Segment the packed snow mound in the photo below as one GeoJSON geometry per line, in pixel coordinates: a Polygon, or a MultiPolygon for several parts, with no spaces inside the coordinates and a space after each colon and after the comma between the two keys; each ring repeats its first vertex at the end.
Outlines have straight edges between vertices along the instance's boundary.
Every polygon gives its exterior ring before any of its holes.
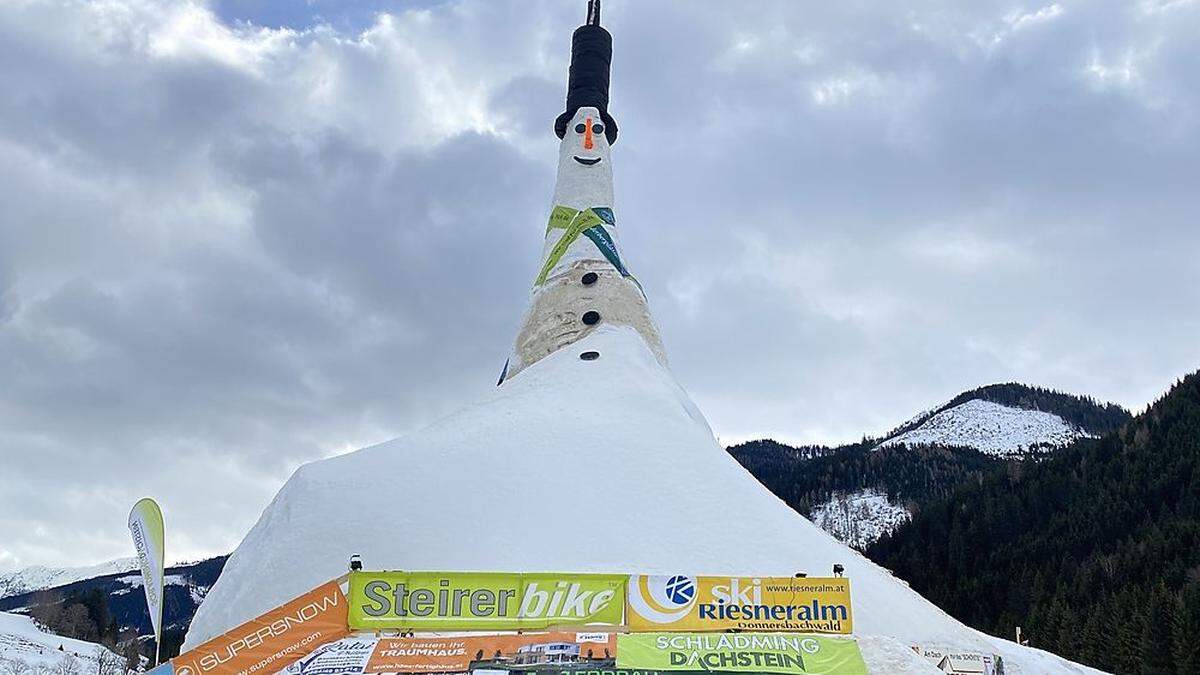
{"type": "Polygon", "coordinates": [[[24,594],[33,591],[57,587],[92,578],[131,571],[139,568],[136,559],[131,557],[117,559],[87,567],[53,568],[42,566],[27,567],[21,570],[0,575],[0,598],[24,594]]]}
{"type": "Polygon", "coordinates": [[[939,445],[975,448],[985,453],[1004,457],[1023,456],[1031,452],[1064,446],[1088,434],[1057,415],[1047,412],[1017,408],[979,399],[974,399],[930,416],[917,427],[886,440],[876,447],[930,445],[939,445]]]}
{"type": "Polygon", "coordinates": [[[102,645],[63,637],[44,631],[30,617],[0,611],[0,667],[0,672],[54,673],[61,675],[119,675],[125,672],[125,659],[102,645]],[[18,665],[18,670],[10,670],[9,665],[18,665]]]}
{"type": "Polygon", "coordinates": [[[839,540],[858,550],[862,550],[911,519],[911,513],[902,505],[893,503],[885,493],[869,488],[851,494],[835,493],[829,501],[812,509],[810,515],[813,523],[839,540]]]}
{"type": "Polygon", "coordinates": [[[192,622],[184,648],[190,648],[345,572],[350,554],[360,554],[367,569],[531,571],[791,575],[798,571],[825,576],[840,562],[851,580],[856,634],[891,639],[863,642],[866,659],[891,658],[871,652],[875,645],[931,643],[1002,655],[1017,673],[1088,673],[1096,671],[968,629],[888,573],[804,519],[764,488],[717,444],[702,414],[631,328],[605,327],[534,364],[480,402],[404,438],[303,466],[290,478],[231,557],[192,622]],[[580,360],[584,351],[600,352],[597,360],[580,360]]]}

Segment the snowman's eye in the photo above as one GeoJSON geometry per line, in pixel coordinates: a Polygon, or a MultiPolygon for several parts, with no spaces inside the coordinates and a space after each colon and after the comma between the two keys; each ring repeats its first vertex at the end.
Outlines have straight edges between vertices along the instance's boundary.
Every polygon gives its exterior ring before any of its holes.
{"type": "Polygon", "coordinates": [[[604,133],[604,128],[601,124],[596,124],[592,126],[592,133],[598,135],[604,133]]]}
{"type": "Polygon", "coordinates": [[[586,126],[582,123],[580,123],[575,126],[575,129],[576,133],[580,133],[581,134],[585,132],[586,130],[586,126]]]}

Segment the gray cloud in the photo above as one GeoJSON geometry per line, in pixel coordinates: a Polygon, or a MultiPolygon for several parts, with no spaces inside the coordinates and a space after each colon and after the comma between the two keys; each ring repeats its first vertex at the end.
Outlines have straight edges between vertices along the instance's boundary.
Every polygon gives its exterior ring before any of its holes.
{"type": "MultiPolygon", "coordinates": [[[[173,556],[192,557],[230,550],[295,465],[410,431],[490,388],[508,350],[534,269],[553,180],[552,120],[561,104],[570,31],[582,13],[573,3],[439,2],[400,9],[365,1],[256,15],[256,3],[46,1],[0,6],[0,364],[0,567],[82,563],[126,554],[125,512],[144,493],[161,497],[170,521],[173,556]]],[[[1190,79],[1200,65],[1200,3],[1172,2],[809,7],[765,0],[757,3],[606,3],[606,20],[616,36],[613,111],[623,129],[615,151],[618,213],[630,262],[647,288],[676,373],[726,440],[768,434],[799,441],[838,441],[880,431],[968,387],[1012,378],[1140,406],[1200,362],[1200,234],[1197,230],[1198,100],[1190,79]]]]}

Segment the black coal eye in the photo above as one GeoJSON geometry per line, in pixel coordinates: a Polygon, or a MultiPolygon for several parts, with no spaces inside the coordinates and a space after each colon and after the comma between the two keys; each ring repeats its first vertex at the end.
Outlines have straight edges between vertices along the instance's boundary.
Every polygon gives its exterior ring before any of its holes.
{"type": "Polygon", "coordinates": [[[586,126],[582,123],[580,123],[575,126],[575,129],[576,133],[580,133],[581,134],[585,132],[586,130],[586,126]]]}
{"type": "Polygon", "coordinates": [[[598,135],[604,133],[604,128],[601,124],[596,124],[592,126],[592,133],[598,135]]]}

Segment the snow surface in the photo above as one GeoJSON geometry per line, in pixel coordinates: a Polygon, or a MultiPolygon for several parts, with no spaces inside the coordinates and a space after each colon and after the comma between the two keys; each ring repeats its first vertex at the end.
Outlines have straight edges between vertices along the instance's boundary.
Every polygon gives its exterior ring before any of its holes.
{"type": "Polygon", "coordinates": [[[869,545],[911,519],[911,513],[902,505],[893,503],[885,493],[869,488],[851,494],[837,493],[827,502],[812,509],[810,516],[813,523],[839,540],[858,550],[863,550],[869,545]]]}
{"type": "Polygon", "coordinates": [[[98,672],[97,659],[101,649],[107,651],[107,658],[119,664],[118,671],[124,671],[125,658],[98,644],[59,636],[43,631],[30,617],[0,611],[0,660],[19,662],[31,669],[31,673],[60,673],[59,664],[66,659],[74,662],[78,673],[93,674],[98,672]]]}
{"type": "MultiPolygon", "coordinates": [[[[131,592],[144,586],[144,580],[140,573],[117,578],[115,581],[124,584],[129,587],[113,591],[112,595],[123,595],[131,592]]],[[[163,586],[169,586],[173,585],[187,587],[194,591],[198,587],[193,586],[182,574],[168,574],[163,577],[163,586]]]]}
{"type": "Polygon", "coordinates": [[[973,399],[931,416],[915,428],[884,441],[877,448],[902,445],[911,446],[926,444],[972,447],[989,454],[1006,457],[1019,456],[1041,449],[1063,446],[1087,434],[1057,415],[1047,412],[1017,408],[979,399],[973,399]]]}
{"type": "Polygon", "coordinates": [[[52,568],[41,566],[32,566],[18,571],[0,575],[0,598],[8,597],[34,591],[66,585],[78,581],[106,575],[127,572],[139,568],[135,557],[117,559],[91,566],[66,568],[52,568]]]}
{"type": "Polygon", "coordinates": [[[190,648],[345,572],[350,554],[359,554],[368,569],[396,569],[790,575],[798,571],[826,575],[839,562],[851,580],[856,632],[873,673],[921,672],[902,647],[927,643],[1002,655],[1014,674],[1093,673],[1097,671],[965,627],[879,567],[800,516],[762,486],[718,445],[701,413],[633,329],[606,326],[533,365],[477,403],[404,438],[300,467],[284,486],[232,556],[194,618],[184,648],[190,648]],[[601,352],[598,361],[583,361],[577,356],[588,349],[601,352]]]}

